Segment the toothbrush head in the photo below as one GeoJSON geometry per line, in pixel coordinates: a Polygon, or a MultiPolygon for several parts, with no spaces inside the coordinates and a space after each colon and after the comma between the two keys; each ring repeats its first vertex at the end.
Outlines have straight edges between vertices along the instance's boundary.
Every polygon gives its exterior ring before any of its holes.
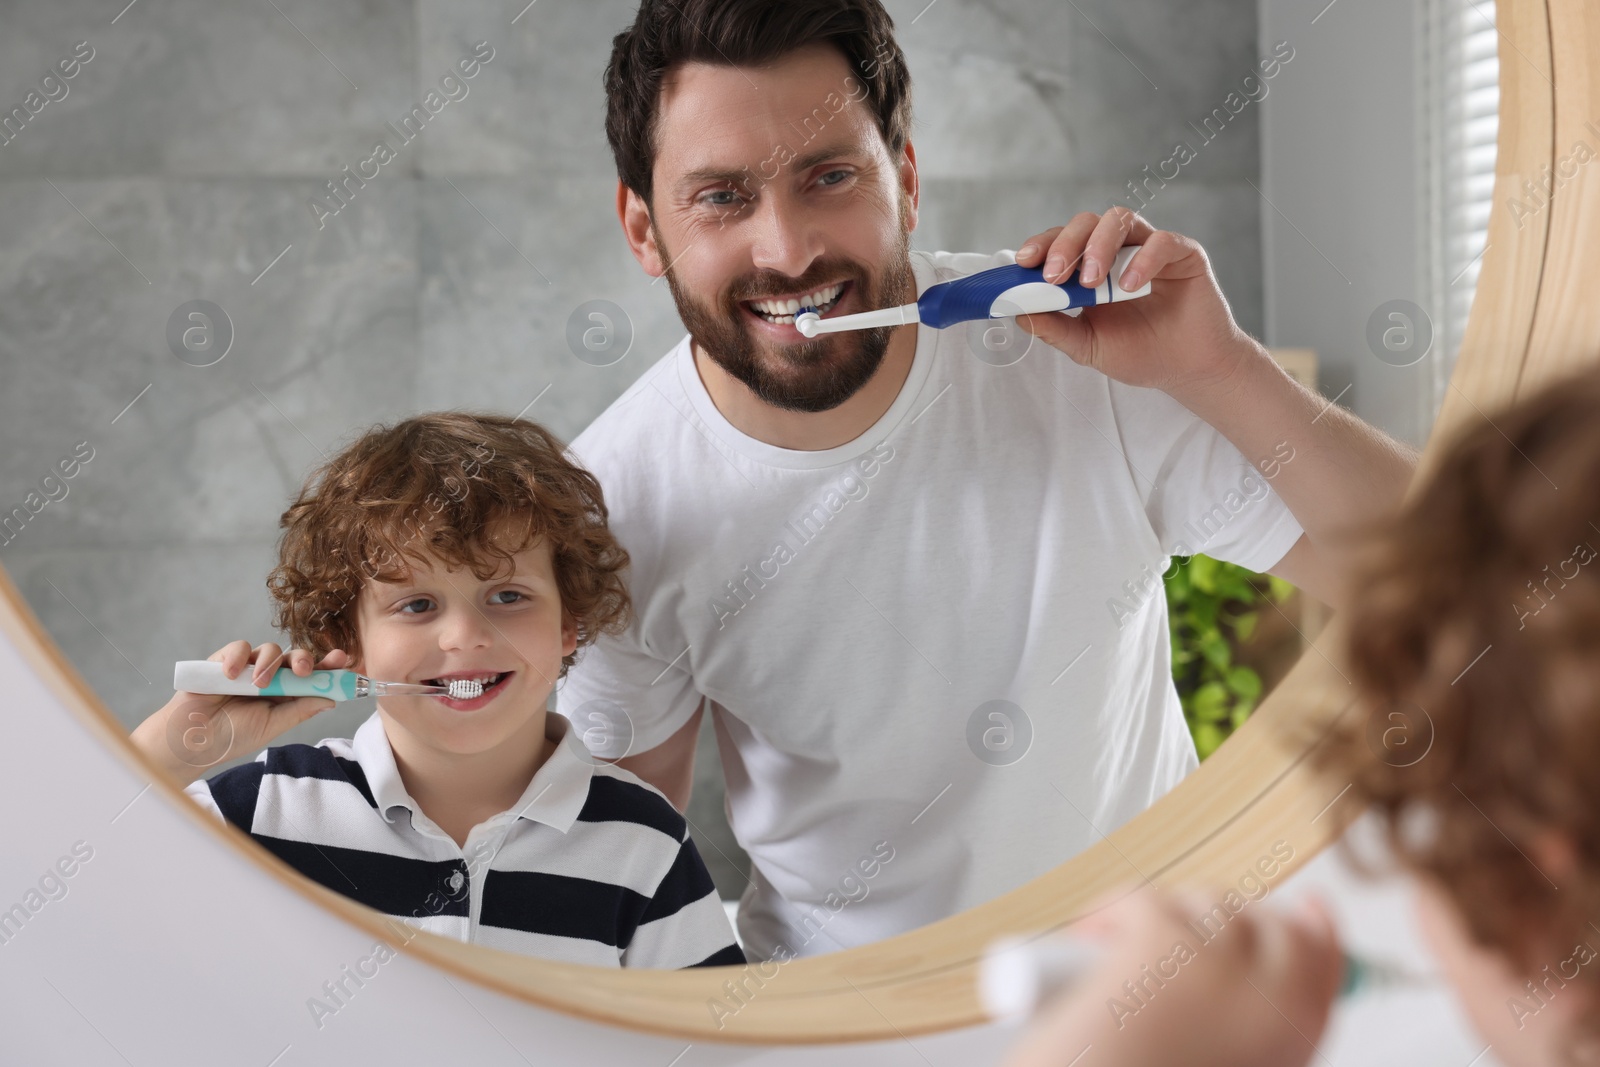
{"type": "Polygon", "coordinates": [[[797,313],[794,320],[795,329],[807,338],[814,338],[817,333],[817,325],[820,321],[820,315],[814,308],[802,308],[797,313]]]}
{"type": "Polygon", "coordinates": [[[451,681],[448,685],[449,694],[450,698],[458,700],[469,700],[474,699],[482,695],[484,687],[482,681],[457,679],[451,681]]]}

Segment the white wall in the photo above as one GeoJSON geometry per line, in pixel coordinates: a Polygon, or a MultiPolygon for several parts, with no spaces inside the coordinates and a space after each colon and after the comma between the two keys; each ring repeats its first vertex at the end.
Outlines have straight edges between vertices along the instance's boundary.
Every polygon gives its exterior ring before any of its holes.
{"type": "Polygon", "coordinates": [[[1295,57],[1271,83],[1271,92],[1262,102],[1262,159],[1265,343],[1274,346],[1309,347],[1318,351],[1322,392],[1331,398],[1350,385],[1339,402],[1397,437],[1420,444],[1431,420],[1422,406],[1434,353],[1411,367],[1397,368],[1379,361],[1367,347],[1366,322],[1380,304],[1397,298],[1423,303],[1416,252],[1418,135],[1415,113],[1415,0],[1337,0],[1325,10],[1321,0],[1260,0],[1261,54],[1283,40],[1295,47],[1295,57]]]}

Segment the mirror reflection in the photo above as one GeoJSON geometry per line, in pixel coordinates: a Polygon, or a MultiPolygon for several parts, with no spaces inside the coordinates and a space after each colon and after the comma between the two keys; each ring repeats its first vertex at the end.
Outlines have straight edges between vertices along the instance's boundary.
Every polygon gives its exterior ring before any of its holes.
{"type": "MultiPolygon", "coordinates": [[[[531,955],[609,966],[680,968],[821,954],[899,934],[995,898],[1090,847],[1164,795],[1242,724],[1344,599],[1341,532],[1398,503],[1448,373],[1451,343],[1406,281],[1340,264],[1341,224],[1316,191],[1268,182],[1262,158],[1294,157],[1319,92],[1304,56],[1337,55],[1340,29],[1283,23],[1273,3],[1008,5],[611,0],[581,9],[396,6],[379,11],[125,12],[107,27],[71,5],[24,7],[12,48],[48,75],[19,89],[0,160],[13,260],[3,300],[6,517],[0,561],[146,755],[204,808],[307,877],[421,929],[531,955]],[[1273,302],[1269,271],[1281,294],[1324,287],[1348,321],[1318,325],[1273,302]],[[154,65],[153,46],[213,63],[154,65]]],[[[1436,233],[1458,254],[1482,233],[1436,233]]]]}

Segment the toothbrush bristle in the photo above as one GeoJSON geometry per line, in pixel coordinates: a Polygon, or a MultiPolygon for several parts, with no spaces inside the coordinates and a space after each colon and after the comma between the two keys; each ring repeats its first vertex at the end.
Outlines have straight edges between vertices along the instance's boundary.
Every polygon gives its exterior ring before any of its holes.
{"type": "Polygon", "coordinates": [[[482,681],[472,680],[454,680],[449,683],[449,694],[452,699],[467,700],[474,699],[482,695],[484,687],[482,681]]]}

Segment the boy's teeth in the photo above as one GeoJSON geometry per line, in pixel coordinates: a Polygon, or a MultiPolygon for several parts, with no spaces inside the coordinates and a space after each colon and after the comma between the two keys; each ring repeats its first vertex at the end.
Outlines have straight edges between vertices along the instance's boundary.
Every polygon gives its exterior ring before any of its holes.
{"type": "Polygon", "coordinates": [[[434,679],[431,683],[447,687],[453,683],[473,681],[478,682],[487,687],[503,677],[504,673],[496,673],[481,676],[467,677],[459,677],[447,679],[434,679]]]}

